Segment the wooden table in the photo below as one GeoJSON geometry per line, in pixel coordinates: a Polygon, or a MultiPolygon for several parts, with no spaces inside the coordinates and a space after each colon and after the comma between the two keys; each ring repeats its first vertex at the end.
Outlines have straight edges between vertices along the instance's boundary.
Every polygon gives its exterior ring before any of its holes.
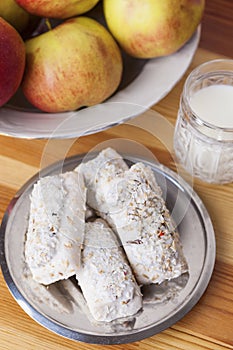
{"type": "MultiPolygon", "coordinates": [[[[217,253],[215,269],[208,287],[205,293],[195,307],[184,318],[168,329],[148,339],[126,345],[106,346],[106,349],[123,349],[130,350],[137,349],[150,350],[191,349],[195,350],[206,349],[216,350],[233,349],[233,203],[232,199],[233,185],[210,185],[195,179],[194,188],[203,201],[212,219],[216,235],[217,253]]],[[[189,69],[183,78],[167,96],[151,109],[164,115],[171,124],[175,124],[180,95],[187,74],[195,67],[201,63],[224,55],[233,58],[232,38],[233,30],[233,0],[207,0],[201,42],[189,69]]],[[[1,273],[0,274],[0,350],[37,350],[98,349],[97,345],[73,342],[56,335],[39,325],[28,316],[14,300],[8,290],[1,273]]],[[[47,140],[24,140],[0,136],[0,220],[10,200],[21,186],[34,174],[40,169],[43,152],[47,144],[47,140]]],[[[174,162],[168,151],[156,138],[140,129],[127,125],[121,125],[103,132],[76,140],[56,140],[46,149],[47,155],[43,162],[43,166],[48,164],[64,156],[64,149],[68,149],[67,156],[86,152],[101,142],[120,137],[131,139],[144,145],[164,164],[172,169],[176,168],[174,162]]]]}

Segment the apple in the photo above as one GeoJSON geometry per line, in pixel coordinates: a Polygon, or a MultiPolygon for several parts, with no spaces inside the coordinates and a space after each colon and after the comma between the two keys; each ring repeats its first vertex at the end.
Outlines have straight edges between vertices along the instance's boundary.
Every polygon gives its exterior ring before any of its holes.
{"type": "Polygon", "coordinates": [[[25,46],[23,41],[21,37],[14,27],[12,26],[2,18],[0,16],[0,106],[4,105],[14,94],[18,88],[22,80],[23,75],[25,66],[25,46]]]}
{"type": "Polygon", "coordinates": [[[67,18],[82,14],[90,10],[97,4],[99,0],[16,0],[17,3],[23,8],[30,13],[42,17],[46,17],[66,19],[67,18]]]}
{"type": "Polygon", "coordinates": [[[30,14],[27,12],[22,8],[13,0],[5,0],[0,2],[0,16],[4,19],[14,27],[20,32],[21,32],[25,30],[29,23],[30,14]]]}
{"type": "Polygon", "coordinates": [[[64,111],[75,110],[83,106],[91,106],[100,103],[110,96],[117,88],[121,80],[123,66],[120,50],[110,33],[99,23],[95,20],[87,17],[80,16],[65,21],[49,31],[26,41],[26,66],[24,78],[22,84],[22,89],[26,97],[31,104],[43,111],[48,112],[60,112],[64,111]]]}
{"type": "Polygon", "coordinates": [[[201,20],[205,4],[205,0],[103,0],[104,15],[109,29],[112,34],[124,50],[133,57],[142,58],[150,58],[168,55],[175,52],[187,42],[194,32],[201,20]]]}
{"type": "Polygon", "coordinates": [[[4,0],[0,1],[0,16],[13,26],[21,35],[23,39],[25,39],[29,37],[33,32],[36,28],[39,23],[40,19],[40,18],[30,14],[17,4],[15,0],[4,0]]]}

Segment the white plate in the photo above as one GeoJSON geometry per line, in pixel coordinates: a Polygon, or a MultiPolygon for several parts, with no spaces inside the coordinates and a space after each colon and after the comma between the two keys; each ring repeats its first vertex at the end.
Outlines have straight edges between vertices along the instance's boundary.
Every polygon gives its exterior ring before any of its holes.
{"type": "Polygon", "coordinates": [[[110,98],[106,101],[95,106],[81,109],[73,112],[59,113],[43,113],[30,106],[19,91],[9,105],[5,106],[0,109],[0,134],[12,136],[20,138],[70,138],[82,136],[95,133],[124,122],[133,117],[140,114],[162,99],[174,86],[178,82],[185,72],[190,64],[199,42],[201,29],[200,26],[189,42],[178,51],[170,56],[148,60],[140,60],[131,58],[124,55],[124,63],[125,71],[120,89],[110,98]]]}

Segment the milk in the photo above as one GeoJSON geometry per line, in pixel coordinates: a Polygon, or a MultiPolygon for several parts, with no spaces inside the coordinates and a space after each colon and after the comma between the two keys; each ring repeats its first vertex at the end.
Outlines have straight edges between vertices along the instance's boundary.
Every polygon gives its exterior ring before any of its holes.
{"type": "Polygon", "coordinates": [[[196,115],[205,122],[209,123],[215,126],[223,128],[233,128],[233,86],[229,85],[222,85],[213,85],[205,87],[197,91],[190,99],[190,106],[196,115]]]}
{"type": "Polygon", "coordinates": [[[229,85],[213,85],[202,88],[194,93],[189,99],[190,115],[189,123],[185,117],[186,113],[182,101],[180,106],[174,139],[174,146],[177,158],[182,165],[192,174],[207,182],[220,183],[224,183],[233,181],[233,133],[229,129],[233,130],[233,86],[229,85]],[[193,125],[191,117],[194,113],[197,118],[193,125]],[[204,121],[209,124],[203,124],[204,121]]]}

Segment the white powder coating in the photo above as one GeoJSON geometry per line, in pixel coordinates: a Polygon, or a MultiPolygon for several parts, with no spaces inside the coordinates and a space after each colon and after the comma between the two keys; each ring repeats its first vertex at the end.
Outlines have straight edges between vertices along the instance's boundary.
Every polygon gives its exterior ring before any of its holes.
{"type": "Polygon", "coordinates": [[[80,265],[81,246],[83,242],[85,225],[86,191],[82,175],[78,172],[68,172],[64,174],[49,176],[42,178],[34,185],[31,195],[31,201],[28,231],[26,235],[25,250],[25,258],[29,268],[35,281],[46,285],[71,276],[75,275],[80,265]]]}
{"type": "Polygon", "coordinates": [[[115,319],[134,315],[142,306],[142,298],[139,287],[136,282],[123,250],[120,246],[114,233],[106,224],[103,220],[97,220],[93,222],[86,223],[85,237],[82,255],[82,263],[81,267],[77,272],[76,276],[90,311],[95,320],[108,322],[115,319]]]}
{"type": "Polygon", "coordinates": [[[161,190],[156,181],[152,170],[141,163],[136,163],[129,170],[121,157],[117,154],[117,163],[113,160],[109,160],[109,149],[106,156],[106,151],[103,151],[98,157],[106,157],[106,166],[98,170],[98,177],[96,177],[96,171],[94,165],[95,160],[90,161],[82,165],[80,170],[84,175],[88,189],[87,196],[88,204],[92,207],[96,208],[101,216],[109,223],[118,234],[123,245],[133,271],[138,283],[143,284],[158,283],[175,278],[187,271],[187,264],[183,255],[178,232],[175,229],[173,223],[162,196],[161,190]],[[89,187],[91,192],[89,197],[89,187]]]}
{"type": "Polygon", "coordinates": [[[108,211],[108,203],[105,203],[105,199],[101,191],[96,191],[97,186],[99,189],[99,183],[104,184],[111,180],[115,175],[122,173],[129,168],[122,158],[116,151],[111,148],[106,148],[101,152],[93,159],[85,163],[81,163],[74,171],[78,171],[84,175],[86,187],[88,188],[87,195],[87,203],[91,203],[90,207],[99,212],[103,212],[103,213],[108,211]]]}

